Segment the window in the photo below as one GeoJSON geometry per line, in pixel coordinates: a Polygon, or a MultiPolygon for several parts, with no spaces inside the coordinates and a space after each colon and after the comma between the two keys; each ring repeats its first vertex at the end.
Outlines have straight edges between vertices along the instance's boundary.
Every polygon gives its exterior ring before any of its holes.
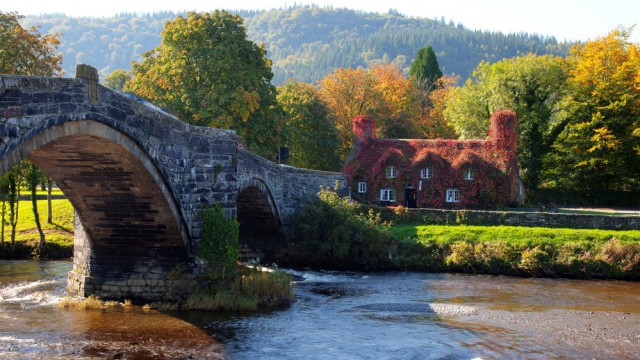
{"type": "Polygon", "coordinates": [[[431,179],[432,177],[432,169],[431,167],[421,168],[421,178],[424,179],[431,179]]]}
{"type": "Polygon", "coordinates": [[[452,203],[455,202],[459,202],[459,190],[457,189],[447,189],[446,194],[446,202],[452,203]]]}
{"type": "Polygon", "coordinates": [[[467,180],[473,180],[475,179],[474,172],[472,168],[467,168],[464,173],[464,179],[467,180]]]}
{"type": "Polygon", "coordinates": [[[394,166],[389,166],[387,167],[386,168],[386,178],[395,178],[397,174],[396,167],[394,166]]]}
{"type": "Polygon", "coordinates": [[[358,193],[366,193],[366,182],[358,182],[358,193]]]}
{"type": "Polygon", "coordinates": [[[395,194],[393,189],[381,189],[380,192],[380,200],[383,201],[389,201],[391,202],[396,201],[395,194]]]}

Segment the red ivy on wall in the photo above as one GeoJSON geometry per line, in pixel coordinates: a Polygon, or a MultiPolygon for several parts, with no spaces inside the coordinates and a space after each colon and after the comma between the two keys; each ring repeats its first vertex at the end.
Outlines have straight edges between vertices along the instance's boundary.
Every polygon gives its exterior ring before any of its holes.
{"type": "Polygon", "coordinates": [[[356,136],[356,143],[353,154],[342,169],[351,181],[354,197],[366,202],[380,203],[380,189],[392,188],[396,195],[396,202],[390,205],[404,204],[405,188],[415,188],[417,207],[479,208],[494,208],[501,205],[506,205],[515,201],[515,185],[517,173],[516,153],[517,149],[517,122],[515,113],[508,110],[496,111],[492,116],[489,137],[485,140],[421,140],[375,139],[372,130],[376,128],[371,118],[361,117],[354,118],[354,132],[356,136]],[[446,189],[457,189],[460,195],[459,202],[446,203],[446,189]],[[357,194],[357,183],[362,181],[367,183],[367,194],[357,194]],[[386,177],[386,169],[389,165],[396,168],[396,177],[391,179],[386,177]],[[431,167],[431,179],[421,179],[421,169],[431,167]],[[463,179],[467,169],[472,169],[474,179],[470,180],[463,179]]]}

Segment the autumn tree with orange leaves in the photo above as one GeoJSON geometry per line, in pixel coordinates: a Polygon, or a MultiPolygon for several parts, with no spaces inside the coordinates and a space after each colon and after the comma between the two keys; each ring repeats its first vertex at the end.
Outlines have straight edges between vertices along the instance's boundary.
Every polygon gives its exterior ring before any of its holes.
{"type": "Polygon", "coordinates": [[[567,128],[565,141],[557,147],[555,176],[560,186],[589,192],[605,190],[625,191],[638,189],[640,176],[640,46],[629,41],[633,28],[618,28],[603,37],[574,46],[566,62],[569,81],[574,93],[573,98],[577,109],[574,115],[575,121],[567,128]]]}
{"type": "Polygon", "coordinates": [[[416,89],[393,64],[386,65],[376,65],[367,69],[337,69],[320,81],[320,95],[329,108],[339,135],[340,147],[339,153],[344,159],[353,144],[352,123],[354,117],[358,115],[366,115],[373,116],[376,120],[378,131],[377,136],[386,137],[416,137],[417,127],[420,117],[416,89]]]}
{"type": "Polygon", "coordinates": [[[59,34],[50,34],[42,35],[35,26],[25,30],[19,23],[19,19],[23,17],[14,12],[0,12],[0,74],[30,75],[33,76],[47,76],[62,75],[61,71],[62,55],[56,51],[60,43],[59,34]]]}

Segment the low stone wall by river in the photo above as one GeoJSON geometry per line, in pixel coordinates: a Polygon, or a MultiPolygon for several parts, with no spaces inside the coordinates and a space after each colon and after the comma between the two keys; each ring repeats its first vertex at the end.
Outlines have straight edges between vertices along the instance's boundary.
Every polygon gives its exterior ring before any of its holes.
{"type": "Polygon", "coordinates": [[[541,212],[497,211],[475,210],[414,209],[405,209],[399,214],[394,214],[393,209],[384,209],[383,218],[392,218],[429,224],[449,225],[460,224],[494,226],[499,225],[558,228],[592,229],[615,230],[640,230],[640,216],[597,215],[585,214],[568,214],[541,212]]]}

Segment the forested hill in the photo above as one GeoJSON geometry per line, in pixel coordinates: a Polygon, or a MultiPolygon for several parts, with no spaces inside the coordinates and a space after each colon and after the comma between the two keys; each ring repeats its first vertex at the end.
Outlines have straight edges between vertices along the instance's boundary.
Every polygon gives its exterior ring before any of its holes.
{"type": "MultiPolygon", "coordinates": [[[[360,12],[352,10],[306,6],[279,10],[254,12],[237,11],[244,18],[249,38],[257,43],[264,43],[273,62],[274,84],[282,84],[289,76],[305,82],[313,82],[323,77],[335,68],[366,66],[378,62],[392,62],[407,71],[418,49],[432,44],[444,73],[460,75],[463,79],[468,77],[481,60],[493,61],[527,53],[566,55],[570,44],[559,43],[553,38],[524,34],[507,34],[469,30],[463,26],[436,20],[405,16],[392,11],[386,14],[360,12]]],[[[58,32],[63,34],[61,47],[64,71],[71,77],[77,63],[86,63],[98,67],[102,78],[115,69],[131,69],[130,62],[141,58],[141,54],[156,47],[160,42],[160,35],[165,21],[179,15],[168,11],[147,15],[123,14],[109,18],[73,18],[58,14],[24,18],[23,25],[41,25],[41,33],[58,32]]]]}

